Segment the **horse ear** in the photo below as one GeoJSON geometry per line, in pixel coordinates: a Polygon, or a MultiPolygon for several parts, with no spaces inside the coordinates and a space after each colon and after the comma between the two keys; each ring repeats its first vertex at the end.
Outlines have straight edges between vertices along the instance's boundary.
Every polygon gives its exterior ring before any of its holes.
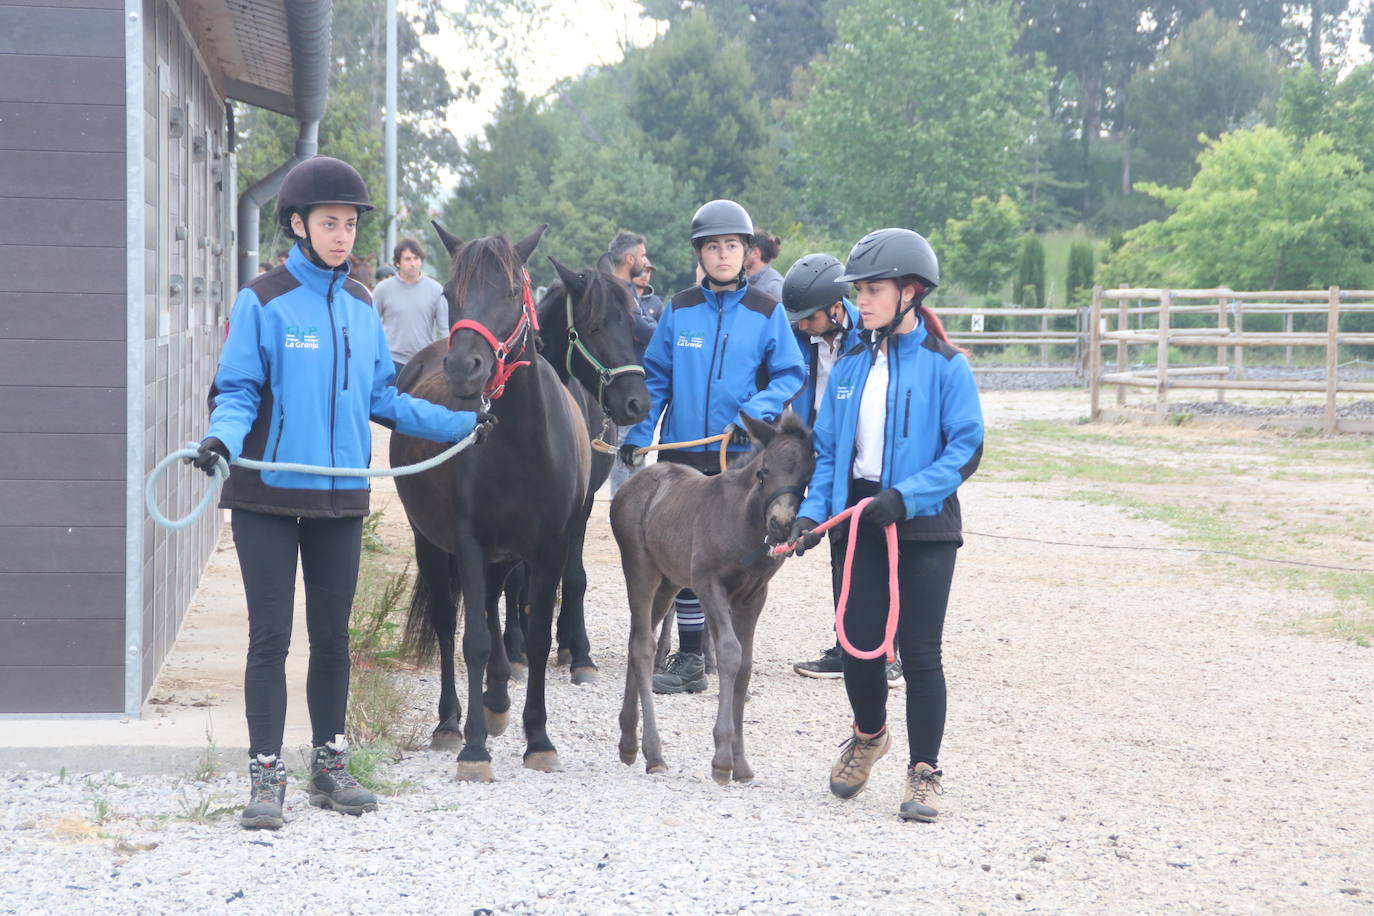
{"type": "Polygon", "coordinates": [[[448,232],[441,226],[437,222],[432,220],[431,223],[439,237],[442,243],[451,256],[455,254],[460,247],[464,244],[462,240],[453,235],[448,232]]]}
{"type": "Polygon", "coordinates": [[[740,417],[751,437],[762,446],[767,446],[777,431],[773,425],[765,421],[756,419],[741,411],[740,417]]]}
{"type": "Polygon", "coordinates": [[[542,224],[526,237],[515,243],[514,248],[520,256],[522,264],[526,262],[538,244],[548,227],[547,224],[542,224]]]}
{"type": "Polygon", "coordinates": [[[586,278],[584,274],[576,273],[551,256],[547,259],[552,263],[566,290],[576,299],[581,299],[586,287],[586,278]]]}

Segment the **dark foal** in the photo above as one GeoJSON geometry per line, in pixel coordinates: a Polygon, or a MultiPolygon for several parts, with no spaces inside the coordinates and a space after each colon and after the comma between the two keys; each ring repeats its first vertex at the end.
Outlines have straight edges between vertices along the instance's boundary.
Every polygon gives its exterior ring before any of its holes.
{"type": "Polygon", "coordinates": [[[648,773],[666,771],[655,717],[652,684],[655,627],[666,615],[680,588],[691,587],[700,597],[715,643],[720,691],[714,735],[713,778],[720,783],[752,780],[753,772],[744,756],[743,713],[751,671],[754,630],[767,595],[768,584],[783,562],[764,553],[765,540],[781,543],[787,538],[815,463],[809,429],[790,412],[776,425],[741,415],[758,451],[744,464],[712,478],[679,464],[657,463],[637,474],[621,487],[611,505],[610,522],[620,549],[631,615],[628,668],[621,717],[620,757],[626,765],[635,761],[639,705],[642,701],[644,727],[642,747],[648,773]]]}
{"type": "MultiPolygon", "coordinates": [[[[503,731],[509,714],[508,667],[496,611],[496,595],[513,565],[527,562],[530,572],[530,668],[523,717],[526,767],[548,771],[559,769],[558,755],[546,731],[545,677],[555,597],[570,547],[584,536],[590,455],[589,438],[582,415],[553,369],[537,356],[532,301],[523,266],[543,234],[543,227],[514,245],[501,236],[462,242],[435,226],[452,257],[452,277],[444,290],[457,325],[447,344],[439,342],[409,364],[398,383],[410,393],[454,408],[475,409],[486,394],[499,421],[484,443],[423,474],[397,479],[397,487],[415,534],[419,578],[406,633],[422,650],[437,642],[443,669],[435,748],[456,745],[461,712],[454,681],[453,657],[459,596],[464,610],[463,653],[468,675],[469,714],[463,729],[457,774],[460,779],[492,780],[487,734],[503,731]]],[[[392,465],[408,464],[437,453],[443,446],[398,434],[391,441],[392,465]]]]}

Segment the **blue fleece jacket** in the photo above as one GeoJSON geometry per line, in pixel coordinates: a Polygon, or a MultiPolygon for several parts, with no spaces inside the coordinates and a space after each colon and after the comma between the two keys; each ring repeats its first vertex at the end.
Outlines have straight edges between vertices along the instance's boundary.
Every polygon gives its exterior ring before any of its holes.
{"type": "MultiPolygon", "coordinates": [[[[789,404],[790,408],[810,426],[814,426],[817,419],[816,397],[815,393],[818,374],[819,355],[818,348],[822,345],[812,341],[812,336],[799,331],[794,331],[799,348],[807,361],[807,378],[802,388],[789,404]]],[[[846,328],[842,331],[838,351],[841,357],[860,341],[861,327],[860,317],[857,308],[845,297],[841,301],[846,314],[846,328]]]]}
{"type": "MultiPolygon", "coordinates": [[[[697,286],[676,294],[665,309],[643,358],[651,404],[647,417],[627,434],[624,443],[642,447],[650,444],[661,415],[660,442],[688,441],[720,434],[744,413],[758,419],[774,421],[805,380],[805,364],[781,304],[749,287],[746,282],[739,290],[716,292],[697,286]]],[[[689,451],[715,450],[719,446],[696,446],[689,451]]],[[[749,446],[734,446],[735,451],[747,450],[749,446]]]]}
{"type": "MultiPolygon", "coordinates": [[[[950,345],[929,334],[923,321],[911,333],[889,337],[887,403],[881,487],[896,489],[902,494],[907,516],[898,526],[899,538],[914,540],[962,542],[960,510],[956,490],[975,471],[981,458],[984,428],[978,394],[967,359],[950,345]]],[[[832,516],[848,506],[860,403],[872,362],[872,353],[867,344],[871,332],[864,332],[862,342],[838,361],[832,370],[812,439],[818,456],[807,496],[797,514],[819,522],[832,516]]]]}

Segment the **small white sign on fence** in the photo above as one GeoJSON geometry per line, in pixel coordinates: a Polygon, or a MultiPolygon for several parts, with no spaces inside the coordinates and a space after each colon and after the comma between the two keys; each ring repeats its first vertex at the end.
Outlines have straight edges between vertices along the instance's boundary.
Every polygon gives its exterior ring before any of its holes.
{"type": "Polygon", "coordinates": [[[970,329],[972,333],[982,333],[984,330],[984,315],[980,314],[974,314],[970,316],[970,329]]]}

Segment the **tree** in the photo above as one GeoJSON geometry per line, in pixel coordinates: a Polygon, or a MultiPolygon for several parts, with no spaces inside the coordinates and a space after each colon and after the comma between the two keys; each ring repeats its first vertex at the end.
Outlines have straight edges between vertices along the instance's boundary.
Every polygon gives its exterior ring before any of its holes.
{"type": "Polygon", "coordinates": [[[1281,72],[1272,54],[1263,50],[1234,23],[1222,21],[1210,11],[1188,26],[1166,47],[1151,67],[1137,72],[1128,87],[1134,143],[1147,159],[1134,167],[1141,178],[1174,185],[1186,184],[1196,170],[1196,157],[1202,146],[1201,135],[1212,139],[1254,120],[1256,111],[1277,95],[1281,72]]]}
{"type": "Polygon", "coordinates": [[[1013,298],[1016,304],[1029,308],[1040,308],[1046,306],[1045,293],[1045,252],[1043,244],[1038,235],[1028,234],[1022,239],[1017,264],[1017,271],[1013,291],[1013,298]]]}
{"type": "Polygon", "coordinates": [[[905,225],[928,230],[967,213],[974,197],[999,195],[1016,189],[1026,167],[1022,147],[1048,86],[1048,72],[1011,54],[1019,30],[1008,4],[999,0],[969,0],[956,6],[942,0],[855,0],[840,16],[837,39],[827,60],[815,66],[815,85],[795,113],[796,142],[789,166],[802,189],[802,199],[817,215],[853,237],[880,225],[905,225]]]}
{"type": "Polygon", "coordinates": [[[655,158],[670,168],[677,181],[696,190],[703,199],[741,196],[767,138],[760,101],[749,91],[753,81],[741,39],[724,39],[704,13],[696,11],[680,21],[648,48],[627,57],[629,84],[629,110],[654,149],[655,158]]]}
{"type": "Polygon", "coordinates": [[[1367,288],[1374,283],[1374,180],[1356,157],[1337,151],[1331,138],[1321,133],[1302,141],[1269,126],[1229,133],[1208,144],[1199,158],[1199,172],[1186,190],[1143,184],[1140,189],[1161,199],[1174,211],[1167,219],[1146,224],[1126,234],[1125,243],[1104,266],[1104,282],[1197,287],[1227,286],[1251,289],[1317,288],[1332,285],[1367,288]]]}
{"type": "Polygon", "coordinates": [[[1340,80],[1329,72],[1321,73],[1306,65],[1285,80],[1277,108],[1277,126],[1292,136],[1304,140],[1319,132],[1329,135],[1336,150],[1357,157],[1367,171],[1374,173],[1374,132],[1369,128],[1374,122],[1374,65],[1363,63],[1340,80]]]}
{"type": "Polygon", "coordinates": [[[1024,228],[1024,219],[1018,205],[1005,194],[995,201],[983,196],[973,200],[970,216],[962,220],[948,220],[938,239],[944,281],[958,284],[976,296],[986,296],[1001,289],[1015,269],[1018,241],[1024,228]]]}
{"type": "Polygon", "coordinates": [[[1075,239],[1070,245],[1067,269],[1066,286],[1066,303],[1070,306],[1082,304],[1093,286],[1096,265],[1095,250],[1092,242],[1086,239],[1075,239]]]}

